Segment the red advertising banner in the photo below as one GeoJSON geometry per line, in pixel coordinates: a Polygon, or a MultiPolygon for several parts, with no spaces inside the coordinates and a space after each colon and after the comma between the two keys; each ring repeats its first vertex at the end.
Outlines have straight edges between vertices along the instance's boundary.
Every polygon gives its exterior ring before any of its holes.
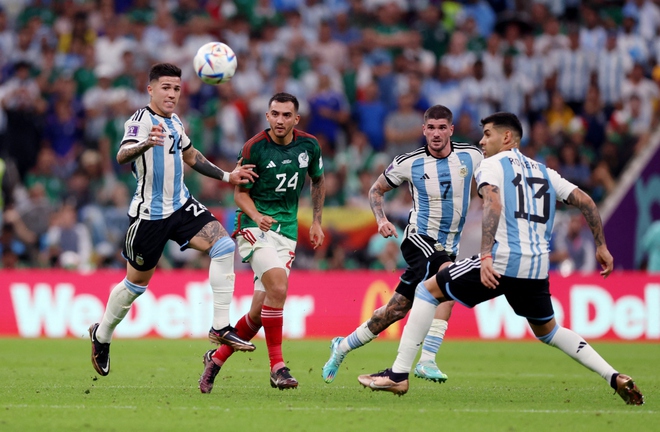
{"type": "MultiPolygon", "coordinates": [[[[34,271],[0,271],[0,337],[48,338],[85,337],[89,324],[100,321],[110,289],[125,276],[123,272],[105,271],[83,274],[64,271],[34,271]]],[[[602,339],[648,341],[660,341],[660,277],[638,272],[621,272],[604,279],[597,275],[561,277],[557,274],[551,275],[551,289],[556,316],[560,324],[573,329],[587,339],[602,339]]],[[[376,309],[388,301],[398,281],[398,274],[372,271],[308,272],[294,270],[291,275],[288,299],[285,307],[284,334],[285,338],[329,338],[350,333],[376,309]]],[[[135,303],[129,315],[116,329],[115,337],[134,338],[149,336],[167,338],[205,338],[210,325],[212,296],[206,271],[159,271],[154,276],[147,290],[135,303]]],[[[447,335],[451,338],[512,339],[534,338],[524,319],[515,315],[504,298],[500,297],[470,310],[458,304],[454,308],[447,335]]],[[[252,274],[247,272],[239,272],[233,302],[230,312],[232,323],[248,311],[252,296],[252,274]]],[[[392,326],[379,337],[399,339],[405,320],[392,326]]]]}

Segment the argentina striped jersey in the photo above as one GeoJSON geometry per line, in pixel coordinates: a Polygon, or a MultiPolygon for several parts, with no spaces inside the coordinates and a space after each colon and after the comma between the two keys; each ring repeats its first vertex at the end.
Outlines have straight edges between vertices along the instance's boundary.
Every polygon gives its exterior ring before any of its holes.
{"type": "Polygon", "coordinates": [[[470,144],[452,142],[452,151],[447,158],[439,159],[429,154],[426,147],[397,156],[385,171],[383,176],[394,189],[407,180],[413,203],[408,220],[409,225],[416,228],[418,234],[428,236],[437,240],[451,254],[457,255],[461,233],[465,220],[470,198],[471,178],[476,168],[483,159],[482,151],[470,144]]]}
{"type": "Polygon", "coordinates": [[[164,146],[154,146],[132,162],[132,168],[133,174],[137,181],[137,187],[129,208],[129,216],[149,220],[157,220],[166,218],[182,206],[191,195],[184,183],[184,165],[182,152],[189,148],[191,143],[178,116],[174,114],[169,118],[160,116],[153,111],[148,106],[137,111],[125,124],[125,131],[121,144],[146,141],[153,125],[161,124],[165,133],[164,146]]]}
{"type": "Polygon", "coordinates": [[[566,200],[572,191],[577,187],[563,178],[555,171],[523,155],[516,148],[496,154],[484,160],[477,169],[475,176],[478,190],[486,184],[498,187],[502,206],[499,222],[492,251],[494,268],[498,273],[511,277],[530,279],[544,279],[548,277],[549,253],[549,243],[552,231],[557,200],[566,200]]]}

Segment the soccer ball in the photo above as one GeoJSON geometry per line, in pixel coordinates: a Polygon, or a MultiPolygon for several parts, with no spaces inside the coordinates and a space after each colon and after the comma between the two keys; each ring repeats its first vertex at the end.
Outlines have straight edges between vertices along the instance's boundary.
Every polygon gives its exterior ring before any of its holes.
{"type": "Polygon", "coordinates": [[[220,42],[211,42],[200,47],[195,56],[193,61],[195,72],[200,79],[207,84],[216,85],[229,81],[233,76],[237,67],[237,59],[235,54],[229,46],[220,42]]]}

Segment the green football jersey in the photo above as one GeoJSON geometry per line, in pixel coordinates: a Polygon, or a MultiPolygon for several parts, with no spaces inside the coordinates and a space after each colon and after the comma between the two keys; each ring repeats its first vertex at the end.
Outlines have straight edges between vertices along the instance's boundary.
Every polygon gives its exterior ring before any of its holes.
{"type": "MultiPolygon", "coordinates": [[[[297,217],[299,202],[306,174],[315,179],[323,174],[323,165],[320,146],[315,137],[302,131],[294,129],[292,142],[285,146],[274,143],[268,134],[268,129],[261,132],[245,143],[240,155],[243,159],[243,164],[255,164],[254,170],[259,176],[254,183],[250,183],[242,186],[248,189],[258,211],[262,214],[273,217],[279,223],[274,223],[270,229],[293,240],[297,240],[298,230],[298,222],[297,217]]],[[[237,230],[250,227],[257,227],[256,223],[239,209],[237,211],[235,225],[237,230]]]]}

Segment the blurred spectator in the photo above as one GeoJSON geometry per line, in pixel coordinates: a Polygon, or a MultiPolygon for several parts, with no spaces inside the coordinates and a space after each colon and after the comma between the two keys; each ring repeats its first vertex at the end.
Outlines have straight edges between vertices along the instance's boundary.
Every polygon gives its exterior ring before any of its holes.
{"type": "Polygon", "coordinates": [[[45,248],[42,259],[44,263],[63,268],[79,270],[87,270],[91,269],[92,246],[92,240],[88,230],[84,224],[77,222],[76,211],[73,205],[64,203],[61,207],[55,214],[51,225],[46,234],[45,243],[45,248]]]}
{"type": "Polygon", "coordinates": [[[551,61],[547,58],[537,53],[534,48],[534,37],[530,35],[523,36],[523,49],[514,59],[514,68],[517,73],[521,74],[527,78],[529,82],[528,92],[525,96],[527,101],[527,120],[532,124],[541,119],[542,113],[549,107],[549,100],[546,83],[551,72],[551,61]]]}
{"type": "Polygon", "coordinates": [[[646,116],[650,118],[653,110],[653,100],[657,100],[660,95],[660,91],[657,84],[651,79],[646,77],[644,73],[644,69],[642,65],[637,62],[633,67],[627,79],[625,79],[622,85],[622,98],[624,101],[629,100],[633,94],[637,96],[641,104],[642,115],[646,116]]]}
{"type": "Polygon", "coordinates": [[[98,37],[94,43],[96,55],[96,62],[98,67],[107,71],[106,75],[113,78],[122,72],[122,57],[125,51],[134,49],[135,43],[124,32],[126,28],[123,17],[115,17],[105,23],[104,30],[104,34],[98,37]]]}
{"type": "Polygon", "coordinates": [[[476,59],[476,57],[474,53],[467,50],[467,39],[464,33],[460,31],[455,31],[452,35],[450,40],[448,52],[441,58],[440,63],[448,69],[450,78],[459,80],[471,75],[473,65],[476,59]]]}
{"type": "Polygon", "coordinates": [[[571,121],[575,116],[574,112],[565,102],[563,97],[559,91],[556,91],[552,93],[550,100],[550,105],[544,114],[548,124],[551,134],[559,134],[564,132],[568,127],[571,121]]]}
{"type": "Polygon", "coordinates": [[[39,147],[41,143],[43,128],[43,115],[46,109],[46,102],[41,96],[39,87],[36,81],[30,77],[31,64],[23,61],[16,63],[13,77],[0,86],[0,103],[6,114],[7,126],[5,135],[6,155],[15,162],[22,180],[28,170],[34,165],[39,147]]]}
{"type": "Polygon", "coordinates": [[[628,53],[634,62],[646,66],[649,59],[649,55],[647,43],[644,39],[636,30],[636,28],[638,17],[636,13],[629,10],[624,12],[621,28],[621,32],[618,36],[618,45],[623,51],[628,53]]]}
{"type": "Polygon", "coordinates": [[[487,78],[484,73],[484,65],[482,60],[477,60],[473,65],[471,75],[462,81],[463,92],[466,97],[466,109],[473,117],[472,126],[479,126],[480,119],[484,118],[497,111],[496,107],[499,105],[502,95],[498,80],[487,78]]]}
{"type": "Polygon", "coordinates": [[[324,154],[334,155],[335,150],[345,147],[345,138],[343,132],[343,127],[350,117],[350,108],[344,94],[332,88],[329,74],[322,70],[318,77],[318,86],[316,90],[309,100],[310,112],[309,121],[306,131],[316,136],[323,135],[326,139],[330,148],[322,148],[324,154]]]}
{"type": "Polygon", "coordinates": [[[557,86],[565,101],[575,113],[581,112],[582,108],[591,79],[593,68],[592,57],[588,52],[580,47],[579,32],[577,27],[572,27],[568,33],[568,39],[569,43],[567,48],[560,48],[553,51],[553,58],[555,72],[556,76],[557,86]]]}
{"type": "Polygon", "coordinates": [[[422,146],[421,127],[424,123],[424,115],[414,109],[414,99],[412,95],[408,93],[404,93],[399,96],[398,101],[398,108],[394,111],[388,114],[385,121],[385,132],[386,144],[384,150],[391,160],[397,155],[410,152],[422,146]]]}
{"type": "Polygon", "coordinates": [[[609,31],[606,36],[604,48],[599,51],[597,57],[596,67],[598,87],[604,104],[605,114],[609,117],[614,110],[616,106],[622,103],[622,97],[623,83],[633,66],[631,57],[624,51],[619,48],[617,44],[617,34],[613,31],[609,31]]]}
{"type": "Polygon", "coordinates": [[[590,190],[590,177],[591,175],[589,167],[582,159],[578,153],[578,151],[573,145],[567,144],[560,149],[559,155],[560,165],[559,174],[567,180],[584,190],[590,190]]]}
{"type": "Polygon", "coordinates": [[[378,84],[372,82],[366,85],[363,91],[363,99],[356,103],[355,111],[357,126],[366,136],[372,148],[378,151],[384,150],[385,144],[385,121],[388,111],[387,106],[380,100],[378,84]]]}

